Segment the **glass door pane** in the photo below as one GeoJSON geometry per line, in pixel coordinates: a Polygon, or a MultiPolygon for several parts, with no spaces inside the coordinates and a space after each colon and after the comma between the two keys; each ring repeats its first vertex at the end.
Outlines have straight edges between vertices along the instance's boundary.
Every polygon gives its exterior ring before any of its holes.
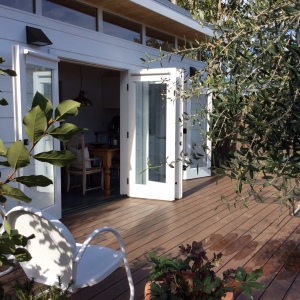
{"type": "Polygon", "coordinates": [[[211,156],[211,142],[207,139],[206,134],[208,129],[207,116],[207,110],[211,109],[211,97],[207,95],[203,94],[199,97],[195,96],[188,100],[186,109],[187,113],[191,116],[191,120],[187,125],[188,128],[186,133],[184,145],[185,145],[185,151],[189,156],[189,157],[192,162],[190,166],[184,171],[183,176],[184,179],[189,179],[201,177],[210,176],[211,172],[210,168],[211,164],[210,158],[211,156]]]}
{"type": "MultiPolygon", "coordinates": [[[[23,47],[16,44],[13,48],[13,66],[18,75],[14,79],[15,92],[14,93],[14,106],[16,118],[15,136],[17,140],[22,140],[29,150],[32,145],[27,136],[22,122],[25,114],[31,109],[32,103],[34,96],[37,91],[46,96],[52,103],[55,109],[59,103],[58,90],[58,58],[49,54],[23,47]]],[[[44,210],[56,217],[61,219],[61,191],[60,168],[54,167],[50,164],[31,159],[30,166],[20,170],[20,175],[44,175],[54,182],[46,187],[33,187],[29,188],[24,185],[20,186],[21,190],[33,200],[27,205],[44,210]]],[[[33,154],[35,154],[46,151],[56,150],[60,149],[60,143],[49,136],[44,136],[33,149],[33,154]]],[[[25,205],[21,201],[20,205],[25,205]]]]}
{"type": "Polygon", "coordinates": [[[150,82],[137,82],[136,85],[136,184],[146,184],[148,180],[150,181],[166,183],[166,97],[165,93],[166,89],[166,85],[159,82],[154,83],[150,82]],[[150,164],[155,168],[148,168],[150,164]]]}
{"type": "MultiPolygon", "coordinates": [[[[26,103],[27,111],[31,109],[32,101],[34,96],[37,91],[46,96],[50,100],[52,101],[52,70],[47,68],[42,67],[29,64],[26,64],[26,81],[27,101],[26,103]]],[[[43,209],[55,204],[54,197],[54,186],[53,184],[46,187],[30,187],[30,196],[32,199],[31,205],[38,208],[43,209]]],[[[32,159],[31,162],[29,174],[41,175],[45,176],[54,182],[54,169],[53,165],[32,159]]],[[[34,154],[46,151],[54,150],[54,142],[52,136],[46,136],[35,146],[34,150],[34,154]]]]}

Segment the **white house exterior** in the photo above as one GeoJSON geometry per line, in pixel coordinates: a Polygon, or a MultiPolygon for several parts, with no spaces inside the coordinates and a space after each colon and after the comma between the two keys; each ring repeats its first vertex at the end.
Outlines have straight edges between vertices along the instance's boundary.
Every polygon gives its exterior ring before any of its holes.
{"type": "MultiPolygon", "coordinates": [[[[60,0],[0,0],[0,50],[0,54],[6,61],[2,68],[13,68],[19,74],[15,79],[5,76],[1,78],[0,84],[1,96],[8,100],[9,106],[0,108],[0,122],[1,138],[7,146],[15,140],[26,140],[26,136],[22,128],[22,120],[36,90],[40,91],[51,99],[55,107],[62,99],[74,99],[78,94],[81,84],[87,98],[91,99],[93,106],[80,107],[79,115],[71,121],[81,127],[90,129],[85,133],[86,142],[92,142],[95,138],[94,131],[105,131],[114,116],[120,115],[120,192],[129,196],[166,200],[172,200],[182,197],[182,179],[210,175],[209,167],[210,163],[209,159],[205,160],[199,169],[194,167],[183,173],[181,164],[177,163],[175,168],[165,168],[162,174],[150,174],[139,171],[147,166],[147,159],[157,153],[168,158],[168,162],[175,160],[183,149],[187,152],[190,146],[189,138],[183,137],[183,128],[177,121],[182,112],[195,109],[193,102],[172,101],[176,94],[176,83],[182,82],[183,78],[189,75],[190,69],[202,69],[204,62],[192,59],[182,59],[175,55],[169,60],[163,61],[163,66],[157,61],[145,66],[141,58],[147,59],[145,52],[152,56],[159,56],[159,50],[150,46],[156,41],[167,41],[175,46],[182,44],[184,39],[193,41],[197,35],[197,39],[203,39],[205,35],[212,35],[212,30],[199,24],[191,18],[187,12],[166,0],[90,0],[86,1],[60,0]],[[168,80],[165,84],[167,94],[163,117],[157,113],[158,100],[148,96],[146,111],[143,98],[150,90],[157,91],[162,87],[161,80],[168,80]],[[52,44],[44,45],[35,45],[30,43],[26,27],[42,30],[52,44]],[[157,132],[151,136],[147,133],[150,125],[155,127],[157,132]],[[150,146],[154,139],[160,141],[157,146],[150,146]],[[152,117],[148,112],[152,109],[152,117]]],[[[33,197],[32,205],[45,209],[57,217],[61,217],[61,169],[35,163],[25,172],[42,173],[55,180],[52,187],[24,191],[33,197]]],[[[35,152],[60,148],[59,142],[50,139],[44,141],[35,152]]],[[[8,209],[18,204],[15,200],[9,200],[6,205],[8,209]]],[[[0,168],[2,180],[8,174],[6,168],[0,168]]],[[[188,132],[186,136],[193,135],[188,132]]]]}

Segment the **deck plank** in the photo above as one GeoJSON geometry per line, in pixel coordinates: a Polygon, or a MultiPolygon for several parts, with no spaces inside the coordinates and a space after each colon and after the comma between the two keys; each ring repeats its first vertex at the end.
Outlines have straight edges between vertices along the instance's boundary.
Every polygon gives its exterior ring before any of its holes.
{"type": "MultiPolygon", "coordinates": [[[[228,268],[243,266],[249,271],[261,266],[265,269],[260,281],[266,284],[266,290],[254,292],[254,299],[265,300],[272,299],[285,300],[298,299],[298,289],[300,282],[300,233],[299,216],[293,217],[289,216],[288,210],[284,208],[279,216],[279,206],[270,199],[267,191],[264,195],[267,199],[266,204],[252,201],[248,208],[233,208],[229,211],[225,203],[221,203],[221,195],[225,194],[231,200],[235,196],[232,182],[228,179],[223,179],[216,185],[214,176],[199,179],[184,181],[184,198],[173,202],[126,198],[104,203],[89,209],[66,216],[61,220],[70,230],[77,242],[82,242],[94,229],[105,226],[115,227],[121,234],[125,243],[135,286],[136,299],[143,299],[144,286],[150,271],[148,252],[154,251],[159,255],[165,255],[178,256],[178,245],[190,243],[194,240],[202,242],[210,257],[212,253],[223,252],[223,265],[216,271],[220,274],[228,268]]],[[[97,285],[80,290],[68,297],[72,300],[102,299],[109,300],[124,300],[129,298],[129,292],[126,274],[124,268],[120,268],[97,285]]],[[[6,290],[10,290],[16,279],[22,280],[26,277],[20,268],[16,268],[13,272],[3,277],[2,281],[6,290]]],[[[117,249],[118,245],[114,237],[110,234],[102,234],[92,242],[117,249]]],[[[236,295],[236,300],[242,300],[247,299],[242,295],[236,295]]]]}

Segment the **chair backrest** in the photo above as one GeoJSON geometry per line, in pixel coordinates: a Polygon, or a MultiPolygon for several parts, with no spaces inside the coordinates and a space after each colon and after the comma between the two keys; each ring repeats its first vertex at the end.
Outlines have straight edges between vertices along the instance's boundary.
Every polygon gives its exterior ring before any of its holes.
{"type": "Polygon", "coordinates": [[[91,163],[89,160],[90,158],[88,149],[85,145],[84,135],[82,134],[79,135],[75,134],[70,141],[67,142],[66,145],[67,150],[71,151],[77,158],[78,159],[74,161],[69,165],[72,167],[79,169],[83,169],[91,168],[91,163]]]}
{"type": "Polygon", "coordinates": [[[25,236],[28,236],[34,234],[35,238],[30,240],[26,248],[33,258],[29,261],[20,263],[28,278],[34,277],[37,282],[49,285],[57,284],[59,275],[61,277],[64,288],[68,284],[73,277],[73,260],[76,255],[76,244],[72,235],[66,227],[58,220],[46,213],[37,209],[29,207],[17,206],[7,213],[8,220],[12,228],[16,229],[25,236]]]}

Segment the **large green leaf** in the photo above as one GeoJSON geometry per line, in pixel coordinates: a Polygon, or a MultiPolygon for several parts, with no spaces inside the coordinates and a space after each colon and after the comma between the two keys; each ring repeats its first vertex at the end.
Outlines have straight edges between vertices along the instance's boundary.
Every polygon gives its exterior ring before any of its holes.
{"type": "Polygon", "coordinates": [[[15,250],[15,244],[13,240],[13,239],[10,238],[10,235],[5,232],[4,232],[1,237],[0,242],[0,253],[3,254],[13,254],[13,253],[15,250]]]}
{"type": "Polygon", "coordinates": [[[36,92],[35,96],[34,96],[32,104],[32,108],[39,106],[40,108],[44,113],[48,123],[52,118],[53,110],[53,106],[51,101],[45,97],[45,96],[38,92],[36,92]]]}
{"type": "Polygon", "coordinates": [[[46,177],[42,175],[30,175],[28,176],[21,176],[16,178],[16,181],[25,185],[28,187],[38,186],[45,187],[51,184],[53,184],[53,181],[46,177]]]}
{"type": "Polygon", "coordinates": [[[244,268],[239,267],[238,269],[237,267],[236,274],[236,280],[239,282],[243,282],[245,279],[247,274],[244,268]]]}
{"type": "Polygon", "coordinates": [[[69,123],[63,123],[63,124],[49,132],[49,134],[55,138],[56,138],[61,141],[69,141],[75,133],[82,131],[82,129],[73,124],[69,123]]]}
{"type": "Polygon", "coordinates": [[[4,255],[1,253],[10,254],[6,252],[5,253],[4,248],[3,250],[0,244],[0,266],[15,266],[15,263],[7,258],[8,256],[6,255],[4,255]]]}
{"type": "Polygon", "coordinates": [[[28,239],[32,239],[36,236],[33,234],[31,234],[31,235],[27,237],[20,234],[19,234],[18,230],[14,229],[12,229],[10,235],[12,239],[13,239],[15,244],[19,246],[24,246],[22,247],[26,246],[28,239]]]}
{"type": "Polygon", "coordinates": [[[0,195],[5,195],[15,199],[23,201],[27,203],[31,202],[31,199],[24,194],[20,189],[11,187],[10,185],[6,184],[1,184],[0,187],[0,195]]]}
{"type": "Polygon", "coordinates": [[[10,167],[10,164],[6,161],[0,161],[0,165],[7,167],[10,167]]]}
{"type": "Polygon", "coordinates": [[[4,224],[4,229],[9,235],[11,232],[11,227],[9,223],[5,217],[4,224]]]}
{"type": "Polygon", "coordinates": [[[46,162],[59,167],[63,167],[70,164],[72,161],[76,159],[76,156],[71,152],[67,150],[59,151],[53,150],[51,151],[45,152],[32,156],[36,159],[43,162],[46,162]]]}
{"type": "Polygon", "coordinates": [[[0,138],[0,156],[6,156],[7,150],[7,149],[4,144],[2,140],[0,138]]]}
{"type": "Polygon", "coordinates": [[[7,160],[10,165],[11,166],[15,169],[17,169],[25,167],[28,165],[29,165],[30,161],[28,150],[23,144],[21,141],[17,141],[12,144],[11,145],[7,150],[7,160]]]}
{"type": "Polygon", "coordinates": [[[7,200],[4,196],[0,194],[0,203],[5,203],[7,200]]]}
{"type": "Polygon", "coordinates": [[[262,276],[263,272],[263,268],[262,267],[257,269],[256,269],[248,274],[246,280],[247,282],[251,282],[251,281],[255,282],[258,278],[262,276]]]}
{"type": "Polygon", "coordinates": [[[1,74],[5,73],[9,75],[10,76],[16,76],[17,74],[14,70],[8,69],[0,69],[1,70],[1,74]]]}
{"type": "Polygon", "coordinates": [[[68,116],[76,116],[78,113],[78,108],[80,107],[80,103],[76,101],[72,100],[64,100],[58,105],[55,111],[55,120],[57,121],[64,122],[68,116]]]}
{"type": "Polygon", "coordinates": [[[18,262],[22,262],[31,260],[32,257],[30,253],[24,248],[22,248],[18,247],[14,252],[13,254],[15,258],[16,258],[18,262]]]}
{"type": "Polygon", "coordinates": [[[32,143],[35,143],[39,141],[43,136],[47,125],[47,121],[46,117],[44,113],[39,106],[36,106],[27,112],[23,120],[23,124],[25,125],[25,131],[27,136],[32,143]]]}

